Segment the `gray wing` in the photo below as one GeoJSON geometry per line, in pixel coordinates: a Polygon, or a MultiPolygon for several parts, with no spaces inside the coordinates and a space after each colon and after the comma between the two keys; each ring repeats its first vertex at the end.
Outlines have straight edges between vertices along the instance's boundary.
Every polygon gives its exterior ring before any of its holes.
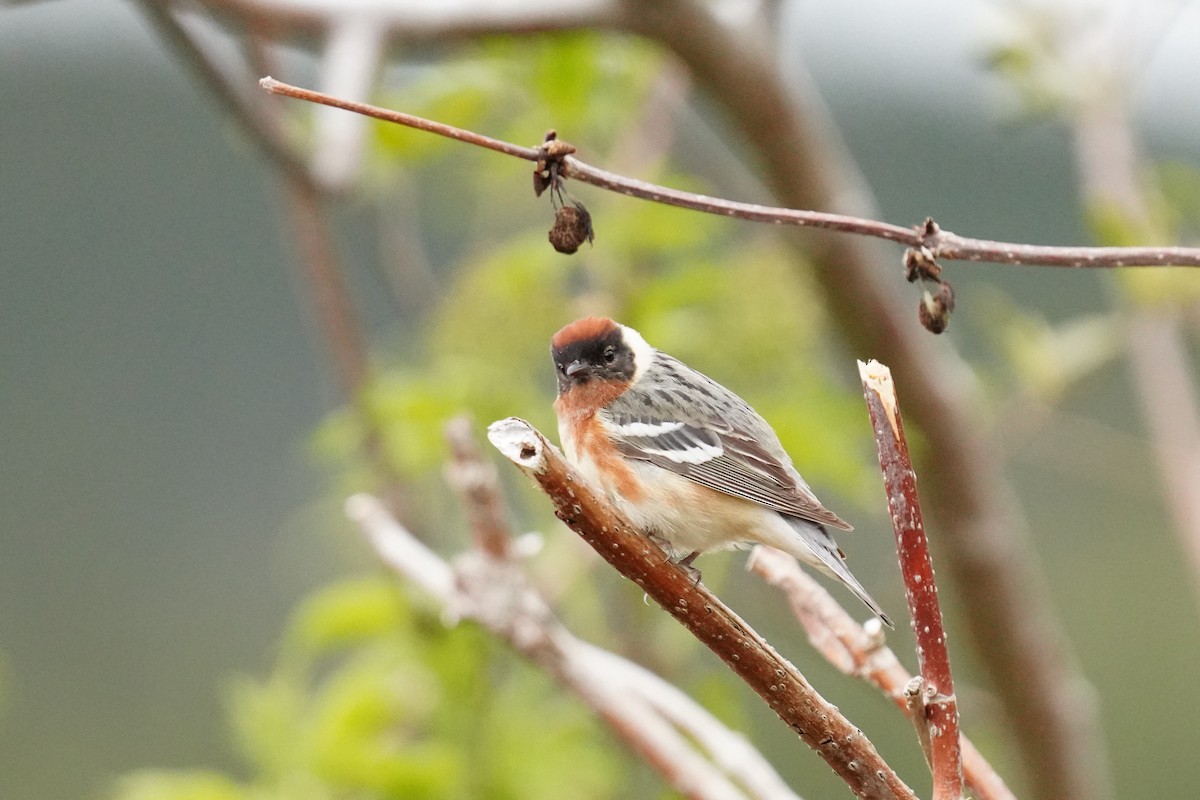
{"type": "Polygon", "coordinates": [[[772,428],[747,403],[724,387],[669,356],[656,352],[653,376],[645,372],[635,385],[601,412],[601,417],[619,451],[627,458],[646,461],[715,490],[761,504],[778,512],[816,523],[849,530],[853,527],[822,506],[792,465],[772,428]]]}

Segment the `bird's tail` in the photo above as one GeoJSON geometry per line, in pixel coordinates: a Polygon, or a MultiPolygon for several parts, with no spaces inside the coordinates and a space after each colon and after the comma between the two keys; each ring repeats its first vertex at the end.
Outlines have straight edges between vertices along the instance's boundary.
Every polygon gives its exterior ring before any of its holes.
{"type": "Polygon", "coordinates": [[[798,518],[784,516],[803,542],[803,548],[795,548],[788,551],[803,562],[814,566],[845,584],[884,624],[891,628],[895,627],[892,621],[849,570],[845,563],[844,555],[830,535],[823,526],[798,518]]]}

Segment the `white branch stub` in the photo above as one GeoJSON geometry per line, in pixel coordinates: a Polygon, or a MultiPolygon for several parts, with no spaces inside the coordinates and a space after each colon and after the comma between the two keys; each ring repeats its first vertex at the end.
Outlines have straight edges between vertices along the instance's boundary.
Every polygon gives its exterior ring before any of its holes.
{"type": "Polygon", "coordinates": [[[545,468],[544,441],[529,423],[517,417],[510,417],[492,423],[488,429],[488,439],[500,453],[524,470],[536,473],[540,472],[545,468]]]}

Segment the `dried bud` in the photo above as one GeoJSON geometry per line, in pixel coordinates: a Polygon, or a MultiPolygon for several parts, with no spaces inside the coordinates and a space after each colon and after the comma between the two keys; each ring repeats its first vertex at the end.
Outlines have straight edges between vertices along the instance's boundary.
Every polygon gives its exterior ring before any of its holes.
{"type": "Polygon", "coordinates": [[[590,214],[582,204],[577,202],[569,206],[562,206],[556,210],[554,224],[548,234],[548,239],[556,251],[566,254],[574,254],[584,242],[593,242],[594,236],[590,214]]]}
{"type": "Polygon", "coordinates": [[[923,292],[923,296],[918,308],[918,314],[920,322],[926,329],[935,334],[941,334],[946,328],[955,304],[953,289],[948,282],[942,282],[935,293],[931,293],[927,290],[923,292]]]}
{"type": "Polygon", "coordinates": [[[550,173],[543,160],[538,161],[533,173],[533,184],[536,197],[540,197],[545,190],[550,187],[552,181],[550,173]]]}

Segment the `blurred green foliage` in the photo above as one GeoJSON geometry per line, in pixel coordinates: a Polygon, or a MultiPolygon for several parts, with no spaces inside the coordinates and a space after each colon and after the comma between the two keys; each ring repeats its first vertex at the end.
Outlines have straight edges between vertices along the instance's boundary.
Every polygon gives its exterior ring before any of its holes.
{"type": "MultiPolygon", "coordinates": [[[[765,414],[811,484],[863,506],[879,492],[853,362],[831,360],[825,333],[828,322],[802,267],[769,230],[569,185],[596,221],[597,243],[570,258],[552,251],[545,238],[552,216],[548,195],[534,202],[526,165],[407,128],[377,123],[361,202],[383,207],[400,191],[420,193],[405,205],[421,211],[415,226],[439,279],[437,290],[376,349],[376,375],[362,401],[391,461],[422,501],[409,523],[448,555],[466,539],[462,512],[440,476],[447,454],[442,432],[449,418],[466,413],[479,423],[519,415],[553,436],[553,375],[547,354],[550,334],[579,315],[604,313],[640,330],[650,342],[735,389],[765,414]]],[[[449,629],[391,580],[348,579],[315,593],[295,612],[269,676],[234,680],[226,696],[234,742],[247,769],[237,777],[201,770],[136,772],[119,780],[114,800],[201,800],[605,797],[652,793],[644,768],[623,755],[581,705],[472,625],[449,629]]],[[[649,131],[660,56],[637,40],[586,33],[524,38],[495,37],[456,51],[453,56],[410,65],[403,88],[377,102],[504,139],[535,144],[552,124],[593,163],[638,163],[638,176],[702,192],[695,178],[673,172],[667,148],[654,150],[660,131],[649,131]]],[[[667,673],[730,723],[749,724],[744,700],[726,676],[697,667],[694,643],[664,615],[647,614],[635,592],[588,578],[588,564],[570,535],[552,536],[529,570],[562,603],[559,611],[573,631],[667,673]]],[[[991,302],[979,303],[997,357],[997,382],[1051,405],[1119,351],[1119,317],[1099,314],[1052,326],[992,290],[991,302]]],[[[994,50],[993,68],[1017,85],[1030,110],[1041,113],[1069,103],[1054,54],[1061,30],[1035,18],[1019,37],[994,50]]],[[[364,430],[358,408],[334,414],[315,436],[315,451],[341,471],[338,493],[372,486],[361,455],[364,430]]],[[[1158,174],[1163,229],[1186,230],[1200,205],[1200,181],[1184,169],[1158,174]]],[[[521,527],[557,531],[548,503],[527,485],[513,494],[521,527]]],[[[1194,294],[1195,279],[1138,275],[1142,302],[1194,294]]],[[[1109,209],[1092,208],[1093,230],[1106,244],[1146,238],[1109,209]]],[[[707,582],[720,584],[726,565],[705,566],[707,582]]]]}
{"type": "MultiPolygon", "coordinates": [[[[526,177],[531,167],[396,126],[378,125],[366,201],[385,204],[395,182],[420,187],[431,236],[451,239],[439,293],[377,353],[378,371],[363,401],[374,425],[383,432],[385,452],[423,501],[410,524],[448,554],[464,537],[462,515],[439,476],[447,455],[441,434],[447,419],[466,412],[480,423],[519,414],[552,435],[554,377],[547,354],[550,335],[583,313],[608,314],[641,330],[650,342],[739,391],[770,420],[814,487],[836,487],[843,498],[863,500],[879,491],[852,361],[831,362],[825,346],[826,319],[805,276],[768,230],[598,192],[578,191],[597,221],[597,245],[569,258],[552,251],[545,238],[552,215],[547,195],[535,203],[526,177]]],[[[624,758],[580,705],[473,627],[449,630],[390,581],[349,580],[317,592],[296,611],[271,675],[234,681],[227,698],[237,750],[248,766],[238,779],[202,771],[144,771],[123,778],[114,793],[115,800],[264,800],[268,798],[502,798],[646,796],[645,769],[624,758]]],[[[384,104],[508,139],[527,138],[531,120],[551,120],[566,136],[619,159],[645,156],[621,150],[636,141],[659,57],[637,41],[585,33],[525,39],[496,38],[415,71],[413,81],[384,104]]],[[[554,536],[531,570],[563,600],[561,614],[582,635],[662,669],[727,719],[744,722],[745,710],[729,679],[695,666],[694,643],[665,615],[647,614],[637,593],[589,581],[571,536],[554,536]]],[[[345,473],[338,491],[371,486],[361,458],[362,419],[348,408],[332,417],[315,436],[315,450],[345,473]]],[[[522,526],[556,528],[548,503],[528,491],[519,507],[522,526]]],[[[641,176],[703,191],[659,155],[644,164],[641,176]]],[[[721,581],[721,562],[706,570],[706,581],[721,581]]]]}
{"type": "Polygon", "coordinates": [[[439,798],[610,797],[621,784],[621,773],[580,704],[562,696],[543,674],[513,659],[477,628],[466,626],[448,629],[433,612],[411,602],[393,581],[368,577],[332,585],[309,597],[293,616],[273,672],[264,679],[241,677],[232,683],[226,697],[239,753],[249,766],[249,777],[241,780],[202,771],[141,771],[121,779],[113,796],[122,800],[235,800],[357,798],[439,798]]]}

